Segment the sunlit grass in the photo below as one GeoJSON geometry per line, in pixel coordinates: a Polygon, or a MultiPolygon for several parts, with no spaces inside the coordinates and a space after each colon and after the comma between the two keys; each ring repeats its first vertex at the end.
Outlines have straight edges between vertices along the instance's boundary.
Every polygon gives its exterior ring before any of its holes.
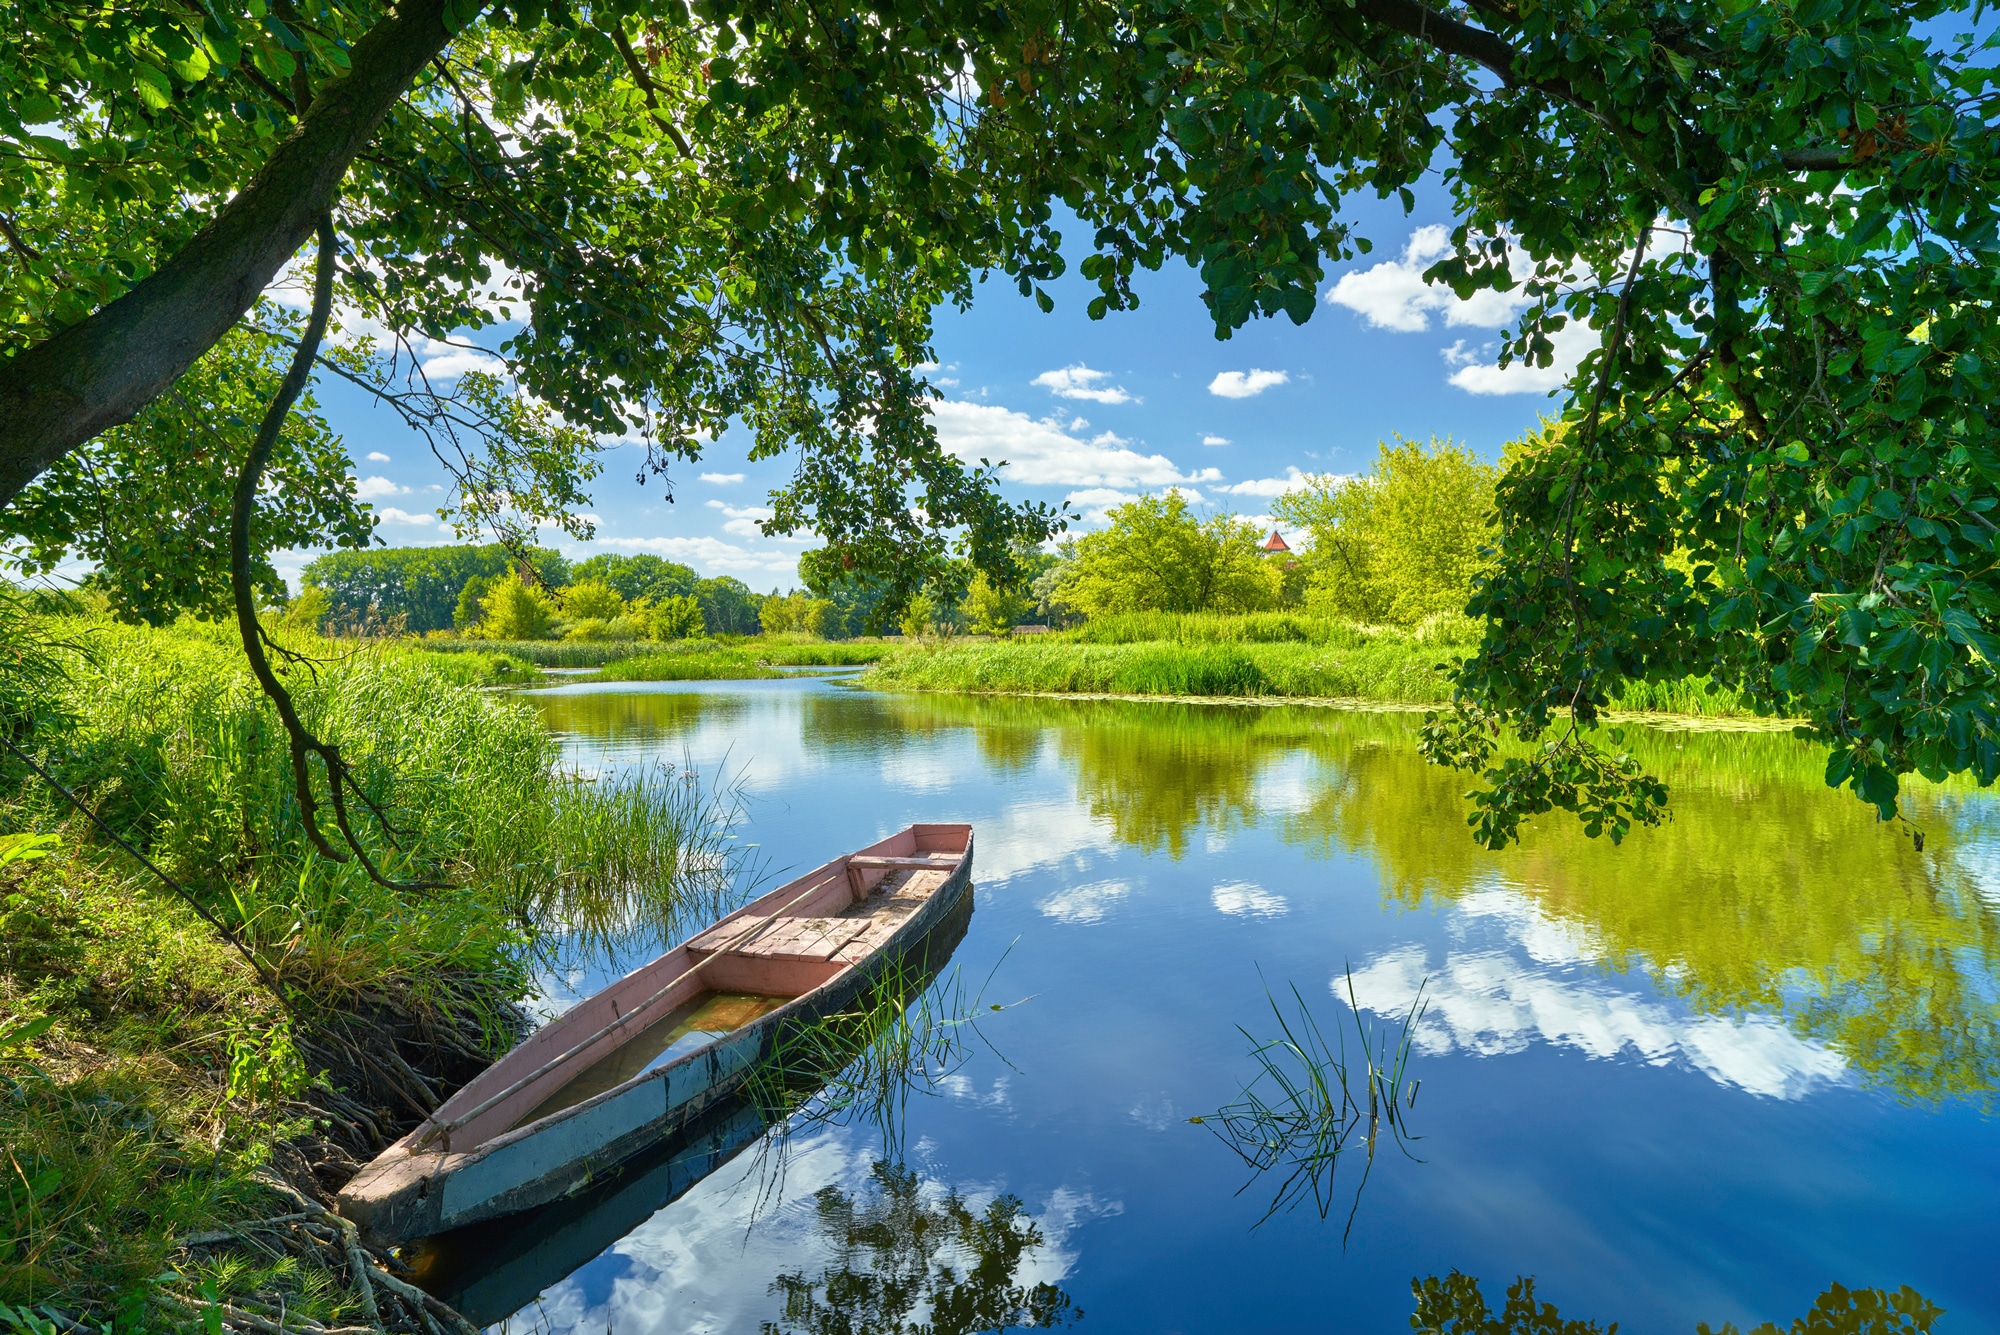
{"type": "Polygon", "coordinates": [[[1346,698],[1409,703],[1441,703],[1449,697],[1448,666],[1462,654],[1455,648],[1383,631],[1350,646],[1296,642],[1149,642],[1098,644],[1040,638],[1003,641],[954,641],[912,648],[882,661],[862,677],[863,684],[884,689],[989,692],[1181,696],[1346,698]]]}

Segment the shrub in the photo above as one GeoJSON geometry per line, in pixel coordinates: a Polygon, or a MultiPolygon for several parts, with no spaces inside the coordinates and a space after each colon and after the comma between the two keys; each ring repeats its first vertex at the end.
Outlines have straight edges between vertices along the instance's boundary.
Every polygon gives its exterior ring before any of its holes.
{"type": "Polygon", "coordinates": [[[539,589],[530,588],[515,574],[509,574],[494,583],[482,602],[483,612],[480,628],[484,638],[500,640],[534,640],[550,638],[553,611],[548,596],[539,589]]]}
{"type": "Polygon", "coordinates": [[[1493,536],[1493,496],[1498,470],[1448,438],[1423,444],[1398,438],[1393,445],[1383,441],[1371,473],[1355,478],[1313,477],[1304,487],[1276,499],[1273,515],[1311,531],[1307,607],[1314,611],[1366,621],[1409,624],[1438,613],[1462,613],[1493,536]]]}
{"type": "Polygon", "coordinates": [[[1145,498],[1111,510],[1111,528],[1081,537],[1052,592],[1056,599],[1091,616],[1134,611],[1199,612],[1244,612],[1276,607],[1282,593],[1283,572],[1261,558],[1258,529],[1235,516],[1221,515],[1197,522],[1180,494],[1145,498]]]}
{"type": "Polygon", "coordinates": [[[602,580],[586,579],[570,585],[561,592],[560,602],[563,613],[574,621],[593,620],[607,622],[621,615],[626,609],[626,602],[617,589],[602,580]]]}
{"type": "Polygon", "coordinates": [[[705,628],[702,609],[698,599],[691,595],[669,595],[661,598],[644,611],[646,631],[650,638],[662,641],[682,640],[701,636],[705,628]]]}

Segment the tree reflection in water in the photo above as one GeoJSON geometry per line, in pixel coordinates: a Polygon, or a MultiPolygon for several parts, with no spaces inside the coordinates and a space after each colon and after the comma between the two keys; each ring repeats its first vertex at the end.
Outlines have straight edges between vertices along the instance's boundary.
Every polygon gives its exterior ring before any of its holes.
{"type": "Polygon", "coordinates": [[[862,1200],[836,1186],[823,1187],[815,1196],[816,1225],[834,1251],[834,1260],[812,1280],[802,1271],[777,1278],[771,1291],[784,1297],[782,1319],[761,1325],[766,1335],[949,1335],[1009,1328],[1047,1329],[1070,1324],[1083,1315],[1053,1282],[1021,1283],[1019,1270],[1045,1243],[1042,1234],[1017,1198],[1003,1194],[977,1212],[954,1190],[928,1198],[915,1172],[905,1165],[877,1161],[862,1200]]]}
{"type": "Polygon", "coordinates": [[[969,728],[985,755],[1025,756],[1041,745],[1072,773],[1078,800],[1123,844],[1180,860],[1207,835],[1266,824],[1312,858],[1362,855],[1374,865],[1385,899],[1407,906],[1455,905],[1496,888],[1522,897],[1602,966],[1639,972],[1699,1014],[1734,1020],[1771,1015],[1798,1037],[1836,1051],[1864,1084],[1926,1103],[1966,1096],[1986,1103],[2000,1087],[2000,897],[1994,896],[1998,809],[1965,785],[1906,784],[1906,813],[1928,836],[1925,850],[1850,796],[1824,787],[1824,750],[1779,732],[1626,730],[1628,748],[1671,785],[1674,819],[1633,833],[1619,846],[1586,838],[1570,819],[1546,819],[1517,848],[1496,854],[1474,844],[1466,828],[1463,777],[1426,764],[1414,749],[1420,715],[1288,706],[1255,707],[924,695],[886,697],[878,714],[908,736],[969,728]]]}

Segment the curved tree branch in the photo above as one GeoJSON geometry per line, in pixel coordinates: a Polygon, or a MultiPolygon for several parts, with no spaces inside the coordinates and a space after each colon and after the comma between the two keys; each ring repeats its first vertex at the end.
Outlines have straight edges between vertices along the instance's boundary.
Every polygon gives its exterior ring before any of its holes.
{"type": "Polygon", "coordinates": [[[278,679],[265,651],[266,639],[255,610],[250,533],[260,482],[291,408],[305,386],[330,317],[338,246],[331,213],[322,213],[317,227],[319,242],[313,303],[306,327],[286,375],[266,413],[238,477],[233,499],[230,538],[230,565],[237,622],[244,651],[260,687],[274,704],[287,735],[301,820],[310,841],[322,856],[338,863],[357,858],[372,880],[396,890],[436,888],[440,882],[392,882],[377,868],[353,830],[346,797],[351,788],[387,831],[387,817],[362,789],[335,745],[320,740],[305,726],[288,691],[278,679]],[[321,828],[309,761],[316,754],[325,768],[335,819],[348,851],[336,850],[321,828]]]}
{"type": "MultiPolygon", "coordinates": [[[[0,507],[67,452],[130,418],[156,397],[239,320],[327,213],[349,166],[418,73],[451,39],[444,17],[451,0],[403,0],[352,47],[349,73],[319,90],[297,126],[252,180],[200,232],[141,283],[88,317],[0,364],[0,507]]],[[[462,24],[481,0],[460,0],[454,9],[462,24]]]]}

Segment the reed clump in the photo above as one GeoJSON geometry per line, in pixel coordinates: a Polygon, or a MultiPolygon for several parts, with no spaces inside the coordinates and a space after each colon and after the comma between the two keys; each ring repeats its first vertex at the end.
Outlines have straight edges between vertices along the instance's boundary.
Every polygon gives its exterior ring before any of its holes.
{"type": "Polygon", "coordinates": [[[557,744],[525,705],[478,689],[490,670],[475,658],[279,635],[286,648],[316,660],[294,668],[290,684],[309,726],[339,746],[384,818],[357,827],[370,854],[393,880],[435,882],[437,889],[395,889],[313,851],[303,832],[283,732],[242,665],[233,629],[193,624],[152,631],[83,616],[29,617],[8,627],[41,648],[0,665],[0,702],[12,740],[186,892],[178,898],[11,755],[0,753],[0,842],[15,852],[1,867],[0,1086],[0,1176],[30,1187],[0,1193],[0,1303],[60,1310],[87,1324],[149,1329],[184,1324],[203,1302],[279,1305],[307,1324],[366,1319],[370,1288],[350,1272],[353,1253],[326,1221],[283,1225],[295,1246],[271,1253],[187,1240],[286,1212],[285,1190],[322,1203],[365,1161],[516,1040],[536,971],[617,936],[673,934],[686,912],[711,912],[734,892],[733,795],[679,767],[601,780],[566,769],[557,744]]]}
{"type": "Polygon", "coordinates": [[[881,661],[896,648],[883,641],[835,641],[774,637],[738,640],[690,640],[663,652],[654,652],[606,664],[593,681],[635,681],[771,679],[789,675],[778,668],[863,666],[881,661]]]}
{"type": "Polygon", "coordinates": [[[1371,1024],[1356,999],[1350,972],[1346,983],[1355,1044],[1350,1054],[1347,1026],[1336,1020],[1324,1026],[1295,986],[1291,988],[1292,1014],[1267,992],[1278,1036],[1260,1040],[1241,1027],[1258,1070],[1236,1101],[1192,1122],[1208,1126],[1252,1171],[1238,1195],[1260,1181],[1276,1178],[1271,1201],[1259,1223],[1309,1200],[1324,1220],[1335,1202],[1334,1183],[1339,1161],[1358,1141],[1365,1158],[1346,1225],[1350,1234],[1381,1135],[1386,1134],[1407,1155],[1412,1136],[1404,1119],[1415,1104],[1420,1084],[1409,1072],[1413,1041],[1425,1007],[1422,990],[1399,1021],[1371,1024]]]}

